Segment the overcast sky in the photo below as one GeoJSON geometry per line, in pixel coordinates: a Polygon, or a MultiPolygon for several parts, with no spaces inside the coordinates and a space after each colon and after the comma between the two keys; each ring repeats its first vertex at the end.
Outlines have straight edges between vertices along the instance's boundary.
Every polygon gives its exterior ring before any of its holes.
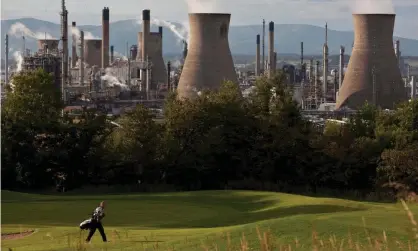
{"type": "MultiPolygon", "coordinates": [[[[395,34],[404,37],[418,39],[418,0],[65,0],[69,14],[69,22],[75,21],[79,24],[100,24],[102,7],[110,7],[111,21],[140,18],[143,9],[150,9],[152,17],[183,23],[187,21],[187,14],[190,8],[186,2],[194,3],[193,11],[201,12],[199,7],[208,10],[207,12],[226,12],[232,14],[232,25],[254,24],[259,23],[264,18],[268,21],[273,21],[278,24],[282,23],[323,25],[327,22],[330,29],[341,30],[352,30],[352,21],[351,16],[353,8],[380,12],[390,10],[393,2],[394,10],[397,15],[395,34]],[[362,3],[359,7],[358,3],[362,3]]],[[[31,17],[59,23],[59,15],[61,0],[1,0],[1,19],[10,19],[24,17],[31,17]]]]}

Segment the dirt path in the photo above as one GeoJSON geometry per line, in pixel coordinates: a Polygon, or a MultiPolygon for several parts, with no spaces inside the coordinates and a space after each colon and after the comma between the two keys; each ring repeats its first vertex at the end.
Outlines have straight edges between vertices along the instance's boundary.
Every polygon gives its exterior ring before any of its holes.
{"type": "Polygon", "coordinates": [[[1,240],[14,240],[23,238],[32,234],[36,231],[34,230],[28,230],[18,233],[2,233],[1,236],[1,240]]]}

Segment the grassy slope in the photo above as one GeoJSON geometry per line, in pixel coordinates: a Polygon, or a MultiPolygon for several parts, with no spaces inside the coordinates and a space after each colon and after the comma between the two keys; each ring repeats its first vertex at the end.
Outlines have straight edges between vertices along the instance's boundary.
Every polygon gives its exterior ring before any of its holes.
{"type": "MultiPolygon", "coordinates": [[[[322,239],[327,240],[334,234],[338,240],[346,239],[348,232],[352,233],[353,240],[366,244],[362,216],[366,219],[367,229],[372,235],[381,237],[384,230],[390,238],[407,239],[411,236],[409,221],[400,204],[384,204],[366,203],[325,198],[315,198],[276,193],[250,192],[234,192],[220,191],[137,195],[69,196],[52,196],[24,194],[2,191],[2,232],[13,232],[28,229],[38,229],[37,233],[23,239],[17,240],[2,241],[2,249],[12,247],[14,251],[33,250],[77,250],[80,240],[85,238],[85,232],[80,235],[78,224],[87,217],[100,200],[106,200],[108,204],[104,226],[111,243],[106,244],[108,250],[155,250],[156,245],[163,251],[173,247],[177,250],[201,250],[203,245],[212,245],[216,243],[223,251],[229,238],[233,245],[238,245],[244,232],[246,240],[258,247],[257,226],[262,231],[270,230],[274,236],[274,241],[282,243],[294,243],[296,238],[307,250],[310,246],[312,231],[317,232],[322,239]]],[[[102,244],[98,232],[87,250],[101,250],[102,244]]],[[[418,207],[414,206],[411,210],[418,216],[418,207]]]]}

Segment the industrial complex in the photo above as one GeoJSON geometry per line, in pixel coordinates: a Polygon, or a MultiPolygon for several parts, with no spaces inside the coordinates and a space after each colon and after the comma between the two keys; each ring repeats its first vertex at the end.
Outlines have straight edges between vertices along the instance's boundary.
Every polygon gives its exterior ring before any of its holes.
{"type": "MultiPolygon", "coordinates": [[[[140,103],[155,108],[160,109],[167,94],[171,91],[177,91],[179,98],[194,98],[204,89],[217,89],[223,81],[230,81],[240,85],[243,95],[251,91],[257,77],[263,76],[271,77],[279,67],[287,74],[288,84],[293,87],[294,97],[299,103],[305,114],[337,113],[341,112],[354,111],[367,102],[385,109],[393,109],[397,103],[418,97],[416,79],[402,62],[400,45],[399,41],[393,41],[395,15],[387,14],[353,14],[355,34],[351,57],[346,67],[346,54],[348,48],[340,47],[339,62],[330,64],[328,42],[328,26],[325,27],[322,61],[304,58],[304,44],[310,41],[301,41],[300,63],[292,64],[278,65],[278,55],[275,46],[274,36],[275,28],[274,22],[269,22],[266,47],[266,24],[264,20],[262,29],[255,39],[255,57],[254,70],[244,71],[237,68],[233,61],[228,38],[231,14],[211,13],[189,13],[189,41],[183,41],[184,45],[182,65],[177,68],[163,60],[163,27],[151,32],[151,11],[147,9],[142,12],[142,31],[137,31],[138,37],[137,44],[131,45],[126,59],[116,57],[109,36],[111,11],[106,6],[102,11],[102,39],[86,39],[83,31],[74,32],[68,41],[68,29],[78,30],[76,22],[68,23],[68,12],[65,5],[65,0],[62,0],[61,23],[61,37],[57,39],[39,39],[38,50],[34,52],[24,50],[21,71],[28,71],[41,68],[54,75],[55,84],[62,92],[62,97],[69,111],[73,108],[84,106],[95,107],[116,115],[120,114],[140,103]],[[71,56],[68,50],[71,41],[71,56]]],[[[12,81],[12,76],[6,65],[5,80],[6,84],[12,81]]],[[[6,34],[5,59],[9,59],[8,38],[6,34]]]]}

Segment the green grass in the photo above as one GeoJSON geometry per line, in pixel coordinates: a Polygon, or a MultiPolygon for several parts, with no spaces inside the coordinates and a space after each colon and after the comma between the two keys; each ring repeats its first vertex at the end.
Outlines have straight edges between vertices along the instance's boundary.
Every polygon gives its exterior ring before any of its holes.
{"type": "MultiPolygon", "coordinates": [[[[401,204],[368,203],[328,198],[317,198],[277,193],[229,191],[222,191],[152,194],[134,194],[91,196],[80,196],[68,195],[60,196],[36,195],[2,191],[2,232],[17,232],[29,229],[37,229],[36,233],[23,239],[2,241],[2,251],[11,248],[15,251],[34,250],[107,250],[206,250],[229,250],[234,247],[244,250],[242,242],[243,236],[250,246],[260,251],[259,231],[271,233],[271,245],[279,245],[291,244],[300,248],[295,250],[312,250],[312,233],[316,233],[319,238],[331,244],[335,238],[338,243],[351,241],[367,246],[369,237],[374,240],[382,240],[385,232],[389,241],[407,243],[414,235],[410,221],[401,204]],[[89,214],[101,200],[107,200],[106,217],[103,222],[110,243],[103,244],[98,232],[93,238],[92,244],[87,245],[81,244],[87,232],[79,233],[78,224],[83,220],[88,218],[89,214]],[[363,216],[367,224],[364,228],[363,216]]],[[[411,206],[410,210],[418,216],[418,206],[411,206]]]]}

